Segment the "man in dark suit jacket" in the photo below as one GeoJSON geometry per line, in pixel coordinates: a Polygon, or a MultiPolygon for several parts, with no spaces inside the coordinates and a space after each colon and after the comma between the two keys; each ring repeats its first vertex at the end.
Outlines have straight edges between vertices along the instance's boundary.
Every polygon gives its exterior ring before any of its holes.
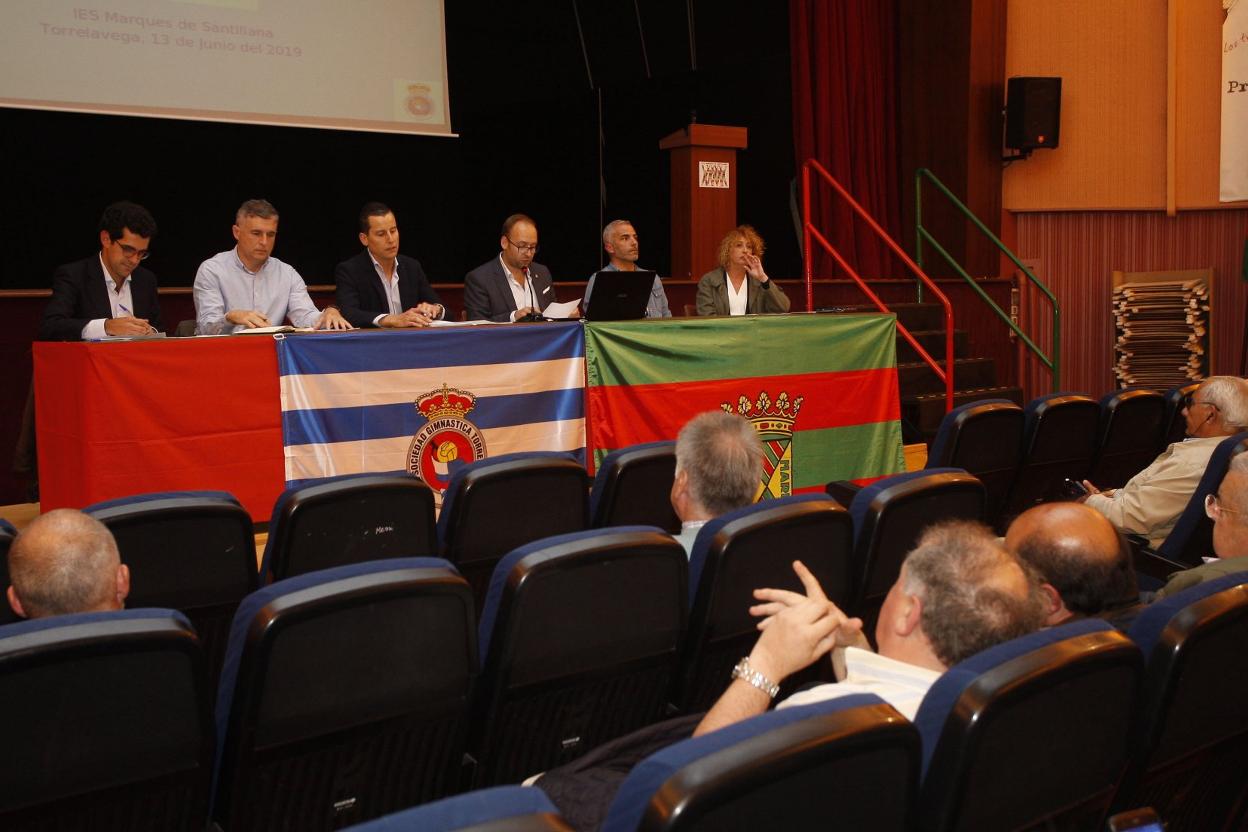
{"type": "Polygon", "coordinates": [[[342,314],[352,326],[400,328],[428,326],[431,321],[445,318],[445,309],[417,259],[398,254],[399,233],[393,212],[381,202],[369,202],[361,208],[359,240],[367,249],[337,265],[335,273],[337,303],[342,314]]]}
{"type": "Polygon", "coordinates": [[[465,276],[464,303],[468,320],[515,321],[535,312],[540,312],[557,300],[549,270],[543,265],[533,262],[538,246],[538,233],[534,221],[525,214],[513,214],[504,221],[500,241],[501,255],[477,267],[465,276]]]}
{"type": "Polygon", "coordinates": [[[52,297],[43,315],[38,334],[39,340],[74,340],[149,335],[163,330],[155,274],[139,265],[148,255],[149,244],[156,232],[156,223],[146,208],[130,202],[118,202],[107,207],[101,217],[98,232],[101,249],[97,255],[58,267],[53,276],[52,297]]]}

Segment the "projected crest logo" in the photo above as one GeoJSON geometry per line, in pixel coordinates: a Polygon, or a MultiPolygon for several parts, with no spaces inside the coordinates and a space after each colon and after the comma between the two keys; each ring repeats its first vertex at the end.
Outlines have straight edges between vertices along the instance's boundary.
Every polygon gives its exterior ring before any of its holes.
{"type": "Polygon", "coordinates": [[[795,422],[805,397],[800,396],[791,401],[787,392],[782,390],[773,403],[766,391],[761,391],[754,403],[743,395],[739,396],[735,409],[727,402],[720,404],[723,410],[730,413],[735,412],[749,420],[761,439],[764,449],[763,469],[760,473],[760,485],[755,497],[756,501],[791,496],[793,477],[792,442],[795,422]]]}
{"type": "Polygon", "coordinates": [[[429,421],[413,436],[407,456],[407,470],[419,478],[435,492],[436,503],[440,506],[443,495],[455,470],[474,461],[485,458],[486,448],[484,439],[478,428],[464,417],[475,407],[476,397],[470,392],[449,387],[444,383],[441,388],[419,395],[415,402],[416,409],[429,421]]]}

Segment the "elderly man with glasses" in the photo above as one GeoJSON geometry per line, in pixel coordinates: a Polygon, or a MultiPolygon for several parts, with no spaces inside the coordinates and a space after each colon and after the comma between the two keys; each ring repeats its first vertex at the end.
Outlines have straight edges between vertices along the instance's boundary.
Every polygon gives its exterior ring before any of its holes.
{"type": "Polygon", "coordinates": [[[1200,566],[1172,574],[1162,589],[1157,592],[1156,598],[1162,598],[1200,583],[1237,572],[1248,572],[1248,454],[1242,454],[1234,458],[1217,492],[1207,496],[1205,503],[1206,514],[1213,520],[1213,545],[1215,557],[1200,566]]]}
{"type": "Polygon", "coordinates": [[[1092,483],[1085,481],[1090,494],[1084,498],[1087,505],[1102,513],[1120,530],[1146,536],[1153,547],[1159,546],[1173,528],[1203,475],[1213,451],[1222,440],[1244,430],[1248,423],[1248,383],[1241,379],[1229,376],[1214,376],[1203,381],[1187,401],[1183,411],[1186,422],[1187,439],[1171,445],[1151,464],[1118,490],[1101,492],[1092,483]]]}
{"type": "Polygon", "coordinates": [[[102,214],[98,228],[99,252],[82,260],[60,266],[54,273],[51,299],[45,310],[39,329],[39,340],[80,340],[143,336],[154,334],[163,328],[157,292],[157,279],[153,273],[139,264],[148,257],[150,243],[156,232],[156,224],[151,214],[140,205],[124,201],[109,205],[102,214]]]}
{"type": "Polygon", "coordinates": [[[500,238],[500,256],[477,267],[466,275],[464,285],[464,306],[468,320],[488,320],[498,322],[520,321],[531,315],[539,315],[551,303],[557,300],[549,269],[533,260],[538,252],[538,233],[535,222],[525,214],[513,214],[504,221],[500,238]]]}

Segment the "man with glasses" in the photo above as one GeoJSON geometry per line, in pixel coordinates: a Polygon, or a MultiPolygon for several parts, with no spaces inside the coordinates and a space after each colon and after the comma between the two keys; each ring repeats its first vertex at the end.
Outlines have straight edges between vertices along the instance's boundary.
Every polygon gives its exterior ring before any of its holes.
{"type": "Polygon", "coordinates": [[[1183,411],[1188,439],[1171,445],[1151,464],[1118,490],[1101,492],[1090,482],[1084,482],[1090,493],[1084,499],[1087,505],[1102,513],[1120,530],[1146,536],[1153,547],[1159,546],[1173,528],[1203,475],[1213,451],[1222,440],[1244,430],[1248,423],[1248,383],[1241,379],[1229,376],[1214,376],[1203,381],[1187,401],[1183,411]]]}
{"type": "Polygon", "coordinates": [[[148,257],[150,241],[156,234],[156,224],[151,214],[140,205],[124,201],[108,205],[100,219],[98,229],[100,250],[96,255],[58,267],[53,276],[52,298],[45,310],[39,329],[39,340],[82,340],[152,335],[163,329],[155,275],[139,264],[148,257]]]}
{"type": "Polygon", "coordinates": [[[500,241],[500,256],[477,267],[466,275],[464,285],[464,303],[467,319],[503,322],[522,320],[527,316],[540,313],[551,303],[557,300],[550,273],[546,267],[533,261],[538,249],[538,232],[534,221],[525,214],[513,214],[504,221],[500,241]]]}
{"type": "Polygon", "coordinates": [[[1248,572],[1248,454],[1241,454],[1233,459],[1217,492],[1206,497],[1205,511],[1213,522],[1213,545],[1215,557],[1205,564],[1173,574],[1162,589],[1157,592],[1156,598],[1162,598],[1203,582],[1241,571],[1248,572]]]}

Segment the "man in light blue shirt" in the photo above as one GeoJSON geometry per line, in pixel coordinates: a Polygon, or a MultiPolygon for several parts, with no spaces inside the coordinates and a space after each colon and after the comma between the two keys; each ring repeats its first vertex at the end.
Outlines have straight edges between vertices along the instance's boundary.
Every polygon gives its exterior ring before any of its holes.
{"type": "Polygon", "coordinates": [[[247,329],[281,325],[287,318],[294,327],[339,330],[351,329],[350,325],[333,306],[319,311],[309,296],[304,280],[293,267],[270,255],[275,244],[279,214],[267,200],[254,199],[244,202],[237,212],[233,232],[237,244],[235,248],[218,254],[202,263],[197,272],[193,288],[197,322],[197,334],[204,335],[238,332],[247,329]]]}
{"type": "MultiPolygon", "coordinates": [[[[636,271],[639,257],[639,243],[638,236],[632,224],[627,220],[615,220],[605,226],[602,233],[603,245],[610,258],[610,262],[601,270],[606,271],[636,271]]],[[[647,304],[645,318],[670,318],[672,314],[660,279],[656,273],[647,304]]],[[[590,275],[581,306],[582,311],[588,307],[596,275],[590,275]]]]}

